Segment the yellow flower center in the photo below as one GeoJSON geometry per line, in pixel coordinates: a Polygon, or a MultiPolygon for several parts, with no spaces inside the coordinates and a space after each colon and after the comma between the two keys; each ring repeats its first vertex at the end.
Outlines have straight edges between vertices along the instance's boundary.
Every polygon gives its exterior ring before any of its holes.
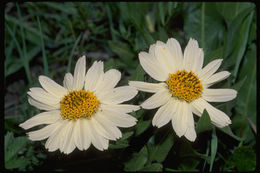
{"type": "Polygon", "coordinates": [[[92,92],[87,91],[83,90],[78,90],[80,91],[70,91],[69,94],[65,95],[61,101],[60,102],[61,115],[63,118],[64,119],[68,119],[72,120],[72,119],[76,120],[80,118],[87,118],[94,114],[97,110],[100,103],[100,102],[92,92]]]}
{"type": "Polygon", "coordinates": [[[166,81],[168,88],[174,97],[176,97],[181,100],[186,100],[184,101],[190,102],[200,97],[203,89],[198,77],[192,72],[193,71],[188,72],[184,70],[180,71],[179,70],[175,73],[171,73],[166,81]]]}

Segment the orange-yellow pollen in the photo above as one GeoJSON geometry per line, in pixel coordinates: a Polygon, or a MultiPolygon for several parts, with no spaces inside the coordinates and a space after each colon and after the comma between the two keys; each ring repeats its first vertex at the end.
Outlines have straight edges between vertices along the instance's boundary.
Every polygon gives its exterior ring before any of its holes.
{"type": "Polygon", "coordinates": [[[168,88],[174,97],[176,97],[181,100],[186,100],[184,101],[190,102],[200,97],[203,89],[198,77],[192,72],[193,71],[188,72],[184,70],[180,70],[182,71],[178,71],[175,73],[171,73],[166,81],[168,88]]]}
{"type": "Polygon", "coordinates": [[[93,115],[97,110],[100,103],[100,102],[92,92],[87,91],[83,90],[78,90],[80,91],[74,90],[76,91],[70,91],[69,94],[65,95],[61,101],[60,102],[61,115],[63,118],[64,119],[68,119],[72,120],[72,119],[76,120],[80,118],[87,118],[93,115]]]}

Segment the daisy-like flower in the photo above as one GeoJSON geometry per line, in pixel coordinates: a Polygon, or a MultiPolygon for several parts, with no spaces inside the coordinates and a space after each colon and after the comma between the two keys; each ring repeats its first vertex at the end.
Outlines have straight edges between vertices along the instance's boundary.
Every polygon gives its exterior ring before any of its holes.
{"type": "Polygon", "coordinates": [[[202,69],[204,57],[203,50],[198,46],[198,42],[194,39],[190,39],[184,51],[184,56],[182,52],[180,45],[176,39],[171,38],[165,43],[158,41],[149,47],[149,53],[143,52],[139,52],[139,57],[140,63],[143,68],[151,77],[160,83],[149,83],[137,81],[130,81],[129,85],[137,88],[138,90],[155,94],[142,103],[141,107],[145,109],[152,109],[160,107],[153,118],[152,122],[153,126],[161,127],[168,123],[170,119],[174,130],[179,137],[184,135],[188,140],[193,141],[196,139],[196,133],[194,127],[193,113],[201,117],[204,109],[208,112],[212,123],[221,128],[230,124],[232,124],[230,118],[223,112],[217,109],[207,102],[223,102],[231,100],[235,98],[238,93],[232,89],[210,89],[209,87],[214,84],[227,78],[231,74],[227,71],[215,73],[221,65],[222,59],[217,59],[211,62],[202,69]]]}
{"type": "Polygon", "coordinates": [[[30,96],[28,100],[30,104],[45,111],[20,124],[21,128],[28,129],[38,125],[48,124],[39,130],[33,131],[28,133],[29,139],[35,141],[39,141],[48,138],[44,146],[50,151],[54,151],[58,149],[67,154],[71,153],[76,147],[80,150],[87,150],[92,143],[94,147],[101,151],[108,148],[109,140],[116,140],[122,136],[121,132],[117,127],[129,127],[136,124],[137,119],[126,113],[138,110],[139,106],[127,104],[119,104],[133,98],[138,92],[135,87],[127,86],[115,87],[121,78],[121,74],[118,70],[110,69],[104,73],[103,61],[95,61],[86,74],[86,64],[85,55],[77,61],[73,76],[70,72],[66,74],[63,82],[64,86],[59,85],[51,79],[45,76],[40,76],[39,79],[42,88],[38,87],[30,88],[28,95],[30,96]]]}

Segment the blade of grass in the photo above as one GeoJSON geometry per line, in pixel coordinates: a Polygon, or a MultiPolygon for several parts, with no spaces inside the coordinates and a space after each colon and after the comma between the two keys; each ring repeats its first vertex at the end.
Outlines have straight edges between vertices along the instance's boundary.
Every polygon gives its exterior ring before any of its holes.
{"type": "MultiPolygon", "coordinates": [[[[209,150],[210,146],[209,148],[210,144],[208,140],[207,144],[206,155],[207,157],[209,154],[209,150]]],[[[202,171],[204,172],[207,161],[206,159],[204,162],[202,171]]]]}
{"type": "Polygon", "coordinates": [[[212,170],[215,158],[217,151],[218,143],[218,139],[216,135],[215,128],[214,128],[212,133],[211,146],[211,153],[210,166],[210,170],[208,171],[212,172],[212,170]]]}
{"type": "MultiPolygon", "coordinates": [[[[25,41],[24,29],[22,25],[20,25],[21,37],[22,37],[23,51],[23,55],[22,60],[23,58],[23,63],[26,74],[29,84],[33,83],[32,82],[32,81],[30,73],[29,63],[27,53],[27,49],[25,41]]],[[[24,21],[22,21],[21,12],[18,4],[16,3],[17,10],[18,12],[18,16],[21,23],[24,21]]]]}
{"type": "Polygon", "coordinates": [[[107,6],[105,6],[108,19],[109,23],[110,32],[112,39],[112,40],[116,40],[116,37],[113,31],[114,29],[113,23],[112,20],[112,15],[111,10],[108,4],[105,5],[107,6]]]}
{"type": "MultiPolygon", "coordinates": [[[[39,31],[37,30],[26,23],[17,19],[16,18],[11,16],[7,14],[5,14],[5,20],[14,24],[15,25],[22,26],[24,29],[32,34],[34,34],[38,36],[39,36],[41,35],[37,32],[39,31]]],[[[45,38],[43,39],[49,39],[46,35],[42,36],[45,38]]]]}
{"type": "MultiPolygon", "coordinates": [[[[11,31],[10,27],[6,24],[7,30],[11,36],[15,43],[20,57],[24,56],[23,55],[21,47],[19,43],[16,38],[15,33],[11,31]]],[[[8,58],[7,56],[6,58],[8,58]]]]}
{"type": "Polygon", "coordinates": [[[203,1],[201,9],[201,41],[202,47],[205,51],[206,50],[205,47],[205,4],[203,1]]]}
{"type": "Polygon", "coordinates": [[[82,34],[82,32],[78,37],[73,46],[69,59],[67,71],[70,72],[71,68],[71,63],[74,51],[78,44],[81,38],[82,34]]]}
{"type": "Polygon", "coordinates": [[[44,68],[44,73],[47,77],[49,73],[48,70],[48,64],[46,56],[45,47],[43,36],[42,31],[40,20],[38,16],[37,17],[37,21],[40,33],[41,44],[42,52],[42,56],[44,68]]]}
{"type": "Polygon", "coordinates": [[[159,15],[161,22],[162,26],[166,25],[165,24],[165,20],[164,7],[163,8],[164,3],[160,2],[159,1],[158,6],[159,15]]]}
{"type": "MultiPolygon", "coordinates": [[[[6,58],[8,58],[12,52],[14,45],[15,39],[14,41],[15,37],[12,37],[12,39],[7,49],[6,54],[6,58]]],[[[12,32],[14,36],[16,33],[16,25],[14,25],[14,28],[12,32]]]]}

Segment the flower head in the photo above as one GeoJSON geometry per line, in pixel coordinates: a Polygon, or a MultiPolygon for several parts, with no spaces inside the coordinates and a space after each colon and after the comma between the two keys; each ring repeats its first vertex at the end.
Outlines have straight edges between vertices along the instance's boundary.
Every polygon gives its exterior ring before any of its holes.
{"type": "Polygon", "coordinates": [[[104,73],[103,61],[94,62],[87,72],[85,66],[86,64],[85,55],[77,61],[73,76],[70,72],[66,74],[63,82],[64,86],[61,86],[46,76],[40,76],[39,79],[42,88],[35,87],[30,89],[28,95],[30,96],[28,100],[30,104],[44,111],[19,125],[24,129],[28,129],[38,125],[48,124],[40,130],[33,131],[28,133],[29,139],[36,141],[47,139],[45,146],[49,151],[54,151],[58,149],[67,154],[71,153],[76,147],[80,150],[87,150],[92,143],[98,150],[103,150],[108,148],[109,140],[115,140],[122,137],[121,131],[117,127],[129,127],[135,125],[137,120],[128,114],[139,109],[139,106],[127,104],[120,104],[131,99],[138,93],[134,87],[128,86],[115,87],[121,78],[121,73],[117,70],[111,69],[104,73]]]}
{"type": "Polygon", "coordinates": [[[204,109],[206,109],[213,124],[221,128],[230,124],[232,124],[230,118],[223,112],[217,109],[207,102],[223,102],[231,100],[235,98],[238,93],[232,89],[214,89],[208,88],[212,85],[227,78],[231,74],[227,71],[215,73],[221,65],[222,59],[216,59],[203,68],[204,53],[202,49],[198,47],[198,43],[195,39],[190,39],[185,49],[183,55],[179,42],[173,38],[169,38],[166,44],[158,40],[157,43],[150,46],[149,53],[143,52],[139,53],[139,57],[140,63],[143,68],[151,77],[160,83],[150,83],[135,81],[130,81],[129,85],[137,88],[138,90],[152,93],[156,93],[142,103],[141,107],[145,109],[152,109],[160,107],[153,118],[152,123],[154,126],[161,127],[171,121],[173,128],[178,136],[180,137],[184,135],[188,140],[193,141],[196,139],[196,133],[194,127],[193,113],[201,117],[204,109]]]}

